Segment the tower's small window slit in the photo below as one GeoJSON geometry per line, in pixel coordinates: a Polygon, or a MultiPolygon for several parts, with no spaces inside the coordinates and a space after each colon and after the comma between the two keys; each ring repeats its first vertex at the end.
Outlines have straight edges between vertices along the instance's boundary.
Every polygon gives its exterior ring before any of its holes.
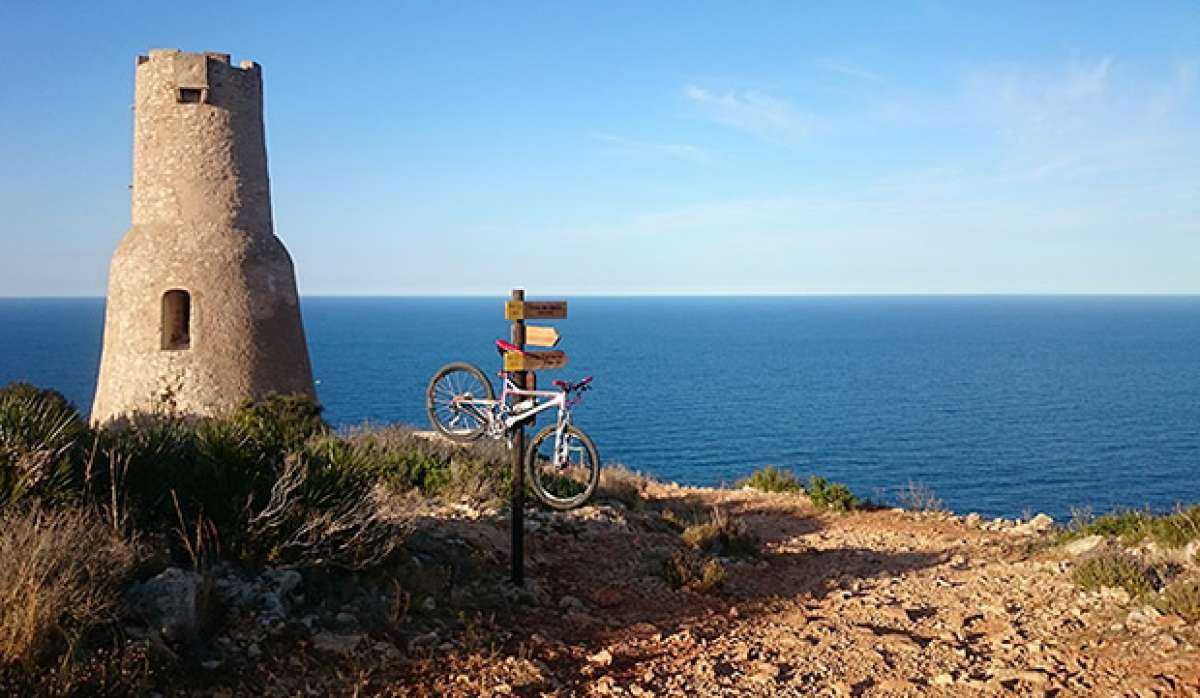
{"type": "Polygon", "coordinates": [[[181,87],[177,89],[177,101],[181,103],[199,103],[205,101],[204,89],[198,88],[189,88],[181,87]]]}
{"type": "Polygon", "coordinates": [[[167,291],[162,297],[161,348],[165,350],[185,350],[190,348],[190,331],[191,309],[190,294],[184,290],[175,289],[167,291]]]}

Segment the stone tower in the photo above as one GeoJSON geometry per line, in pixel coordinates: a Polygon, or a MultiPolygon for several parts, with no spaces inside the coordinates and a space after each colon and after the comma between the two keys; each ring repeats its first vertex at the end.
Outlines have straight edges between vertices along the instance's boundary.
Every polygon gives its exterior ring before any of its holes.
{"type": "Polygon", "coordinates": [[[112,257],[99,379],[91,419],[98,424],[133,411],[166,411],[189,415],[209,415],[225,411],[245,400],[273,393],[315,395],[292,262],[282,242],[274,235],[264,136],[261,68],[250,60],[233,67],[227,54],[154,50],[136,60],[132,224],[112,257]]]}

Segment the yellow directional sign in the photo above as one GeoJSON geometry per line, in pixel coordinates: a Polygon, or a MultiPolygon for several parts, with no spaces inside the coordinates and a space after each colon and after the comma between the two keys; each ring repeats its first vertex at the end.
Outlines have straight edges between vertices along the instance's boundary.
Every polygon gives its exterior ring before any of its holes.
{"type": "Polygon", "coordinates": [[[553,347],[559,342],[560,338],[557,329],[551,326],[526,326],[525,330],[526,334],[526,343],[535,346],[553,347]]]}
{"type": "Polygon", "coordinates": [[[544,319],[567,319],[567,301],[507,301],[505,307],[505,319],[510,321],[519,320],[544,319]]]}
{"type": "Polygon", "coordinates": [[[567,364],[567,355],[561,351],[551,351],[549,352],[527,352],[523,354],[516,352],[507,352],[504,356],[504,371],[527,371],[556,369],[561,368],[567,364]]]}

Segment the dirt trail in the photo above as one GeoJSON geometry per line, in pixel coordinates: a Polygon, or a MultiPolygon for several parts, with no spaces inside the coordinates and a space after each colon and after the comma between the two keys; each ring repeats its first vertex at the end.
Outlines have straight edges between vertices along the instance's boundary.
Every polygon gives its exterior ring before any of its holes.
{"type": "MultiPolygon", "coordinates": [[[[530,575],[537,602],[523,612],[520,624],[507,624],[497,650],[442,646],[398,676],[370,681],[369,690],[412,695],[815,695],[848,696],[1075,695],[1200,696],[1200,631],[1175,617],[1141,613],[1117,592],[1082,592],[1072,585],[1061,553],[1027,554],[1027,539],[969,527],[959,520],[887,511],[835,514],[816,511],[802,497],[745,492],[661,487],[652,496],[706,507],[719,506],[747,521],[764,542],[763,559],[728,563],[726,588],[715,596],[671,589],[660,577],[661,560],[679,545],[677,534],[661,526],[654,515],[599,506],[568,515],[531,515],[530,575]]],[[[504,546],[503,521],[457,523],[461,534],[481,544],[504,546]]]]}

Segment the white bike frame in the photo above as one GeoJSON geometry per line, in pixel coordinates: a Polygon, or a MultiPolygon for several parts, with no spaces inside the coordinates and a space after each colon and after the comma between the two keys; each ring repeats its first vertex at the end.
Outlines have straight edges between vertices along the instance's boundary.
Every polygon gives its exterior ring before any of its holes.
{"type": "Polygon", "coordinates": [[[519,424],[544,411],[558,408],[555,438],[555,465],[565,464],[567,456],[566,441],[563,437],[571,421],[571,406],[577,400],[567,401],[568,393],[564,391],[551,391],[529,390],[518,388],[507,373],[502,373],[504,386],[500,396],[495,400],[481,399],[462,400],[458,404],[474,406],[485,417],[488,427],[488,434],[495,438],[505,438],[510,447],[512,430],[519,424]],[[532,399],[534,405],[514,411],[517,406],[522,405],[524,401],[517,402],[516,398],[532,399]],[[515,399],[513,405],[509,407],[509,398],[515,399]]]}

